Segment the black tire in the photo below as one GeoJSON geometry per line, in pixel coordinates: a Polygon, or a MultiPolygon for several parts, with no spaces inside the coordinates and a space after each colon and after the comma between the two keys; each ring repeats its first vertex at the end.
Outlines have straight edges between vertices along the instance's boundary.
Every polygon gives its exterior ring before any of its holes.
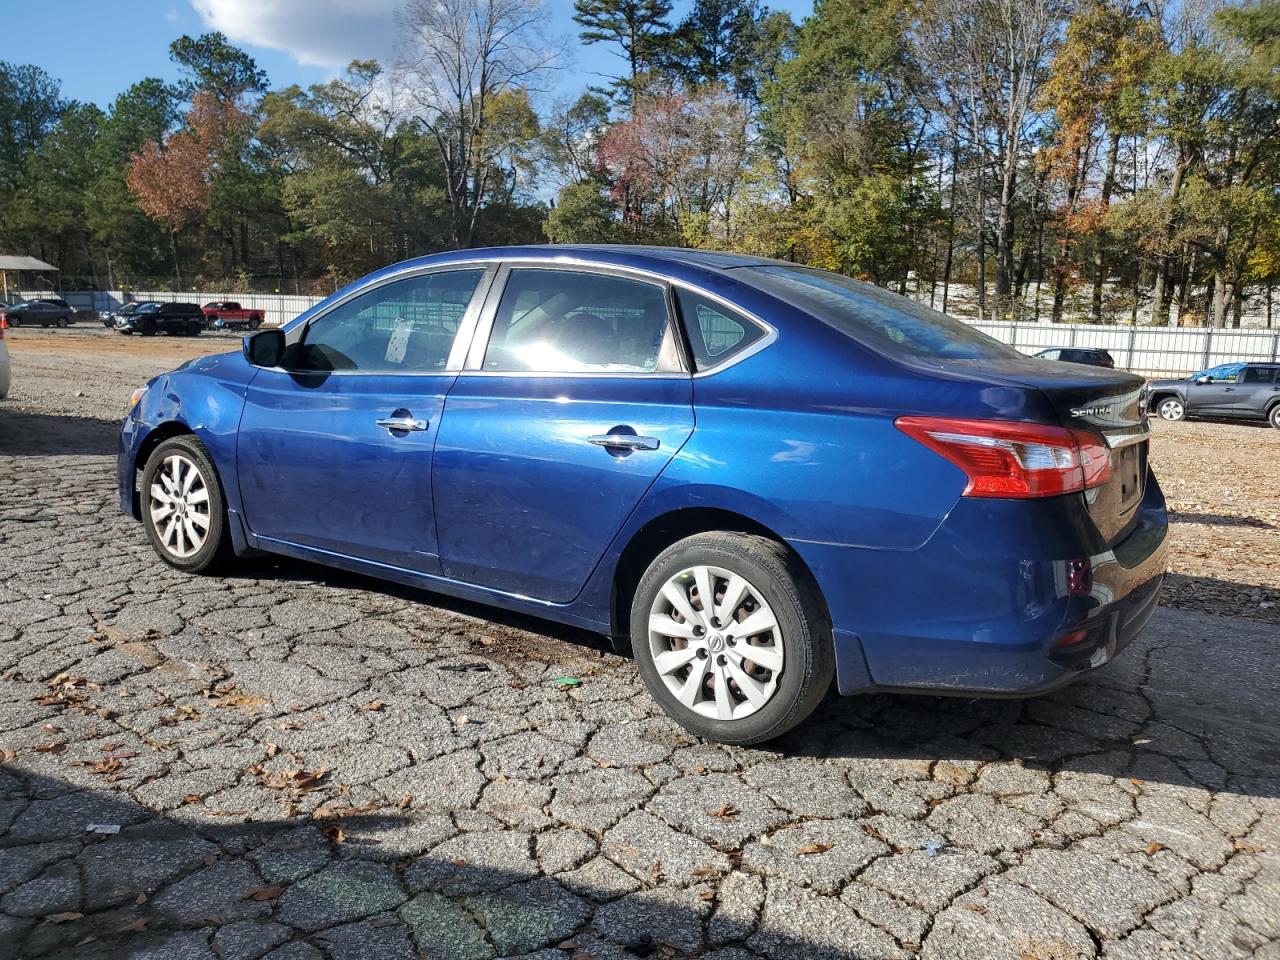
{"type": "Polygon", "coordinates": [[[17,328],[23,325],[20,317],[14,316],[9,316],[7,319],[7,323],[10,328],[17,328]]]}
{"type": "Polygon", "coordinates": [[[256,331],[261,325],[263,319],[259,316],[253,316],[249,320],[248,327],[250,331],[256,331]]]}
{"type": "Polygon", "coordinates": [[[1174,422],[1184,420],[1186,415],[1185,403],[1177,397],[1165,397],[1157,403],[1157,412],[1160,418],[1169,421],[1174,422]]]}
{"type": "Polygon", "coordinates": [[[202,328],[201,324],[194,321],[188,324],[187,331],[190,336],[199,336],[201,332],[202,328]]]}
{"type": "Polygon", "coordinates": [[[144,468],[142,484],[140,488],[143,524],[154,549],[161,558],[172,567],[190,573],[209,573],[224,568],[234,555],[225,508],[225,499],[217,472],[203,443],[193,435],[182,435],[162,441],[151,454],[144,468]],[[167,460],[176,455],[194,466],[207,493],[207,511],[201,514],[207,519],[207,532],[203,544],[188,556],[181,556],[165,542],[152,513],[152,487],[162,469],[168,469],[167,460]]]}
{"type": "Polygon", "coordinates": [[[778,737],[810,716],[831,687],[835,664],[831,627],[821,597],[797,558],[785,546],[768,538],[739,532],[717,531],[693,535],[667,548],[650,564],[637,586],[631,606],[630,623],[633,653],[640,673],[652,696],[669,716],[686,729],[703,738],[736,745],[756,744],[778,737]],[[743,577],[771,608],[782,635],[784,658],[771,696],[754,712],[737,719],[723,720],[709,717],[683,705],[666,685],[655,665],[649,630],[649,614],[665,584],[680,573],[700,565],[716,567],[743,577]]]}
{"type": "Polygon", "coordinates": [[[41,325],[43,328],[47,328],[51,325],[50,324],[49,322],[42,322],[41,325]]]}
{"type": "Polygon", "coordinates": [[[65,328],[68,324],[67,318],[59,318],[57,321],[57,326],[60,328],[65,328]]]}
{"type": "Polygon", "coordinates": [[[147,319],[141,324],[140,333],[144,336],[155,336],[157,332],[157,326],[155,321],[151,319],[147,319]]]}
{"type": "Polygon", "coordinates": [[[1280,430],[1280,402],[1273,405],[1268,414],[1268,419],[1272,427],[1280,430]]]}

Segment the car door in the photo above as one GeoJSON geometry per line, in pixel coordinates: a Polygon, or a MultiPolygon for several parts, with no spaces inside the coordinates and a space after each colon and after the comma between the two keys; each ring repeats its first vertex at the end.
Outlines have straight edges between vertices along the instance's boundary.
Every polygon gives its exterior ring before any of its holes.
{"type": "Polygon", "coordinates": [[[514,265],[504,268],[487,303],[468,362],[448,393],[436,448],[432,479],[443,573],[458,580],[552,602],[568,602],[577,595],[613,537],[693,429],[692,382],[681,353],[666,284],[651,278],[612,270],[514,265]]]}
{"type": "Polygon", "coordinates": [[[1187,388],[1187,409],[1189,414],[1205,416],[1221,415],[1228,412],[1236,399],[1236,383],[1239,370],[1217,376],[1210,372],[1208,382],[1192,381],[1187,388]]]}
{"type": "Polygon", "coordinates": [[[256,536],[281,544],[300,546],[424,573],[439,573],[430,469],[445,396],[461,363],[470,337],[457,335],[475,321],[475,306],[494,270],[480,266],[425,271],[384,281],[355,293],[286,335],[289,342],[281,368],[260,370],[249,385],[237,443],[239,485],[248,527],[256,536]]]}
{"type": "Polygon", "coordinates": [[[1271,401],[1280,395],[1280,384],[1277,379],[1280,368],[1260,365],[1250,365],[1242,371],[1231,412],[1234,416],[1250,418],[1263,418],[1271,401]]]}

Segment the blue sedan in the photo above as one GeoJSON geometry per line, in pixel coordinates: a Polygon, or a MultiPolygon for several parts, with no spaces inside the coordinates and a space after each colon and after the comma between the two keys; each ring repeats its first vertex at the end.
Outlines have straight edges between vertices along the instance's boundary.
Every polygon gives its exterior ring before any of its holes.
{"type": "Polygon", "coordinates": [[[118,474],[121,508],[140,519],[157,553],[176,569],[205,573],[255,551],[300,558],[599,631],[630,647],[647,688],[673,718],[700,736],[742,745],[776,737],[807,717],[834,683],[842,694],[883,690],[1018,696],[1049,690],[1109,661],[1143,628],[1155,609],[1165,566],[1167,520],[1162,492],[1150,468],[1143,380],[1123,372],[1031,359],[955,320],[876,287],[816,269],[752,257],[674,249],[559,246],[460,251],[399,263],[352,284],[283,327],[246,336],[242,351],[195,360],[137,390],[123,428],[118,474]]]}

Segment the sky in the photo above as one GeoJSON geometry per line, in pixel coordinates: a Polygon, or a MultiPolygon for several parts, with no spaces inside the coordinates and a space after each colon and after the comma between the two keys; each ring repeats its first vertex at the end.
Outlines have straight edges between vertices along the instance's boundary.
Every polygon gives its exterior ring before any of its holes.
{"type": "MultiPolygon", "coordinates": [[[[0,0],[0,22],[5,43],[0,48],[0,59],[35,64],[60,81],[64,97],[108,107],[114,98],[136,81],[150,75],[173,81],[179,74],[167,56],[170,42],[180,36],[219,30],[251,54],[268,75],[272,86],[307,85],[335,77],[352,58],[372,58],[389,62],[395,43],[395,10],[401,0],[43,0],[0,0]]],[[[574,96],[590,83],[601,83],[596,75],[618,75],[622,64],[603,44],[581,45],[572,18],[573,0],[544,0],[549,16],[548,31],[568,38],[572,62],[552,76],[545,95],[552,100],[574,96]]],[[[798,20],[812,10],[812,0],[769,0],[770,8],[789,11],[798,20]]],[[[675,21],[689,5],[689,0],[676,0],[675,21]]]]}

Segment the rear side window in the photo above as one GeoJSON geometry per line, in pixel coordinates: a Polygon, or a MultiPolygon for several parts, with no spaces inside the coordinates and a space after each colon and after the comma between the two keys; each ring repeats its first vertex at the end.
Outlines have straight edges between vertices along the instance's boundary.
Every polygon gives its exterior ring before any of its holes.
{"type": "Polygon", "coordinates": [[[512,372],[598,372],[645,373],[679,369],[678,355],[670,327],[664,286],[657,283],[591,272],[529,268],[511,270],[497,310],[482,367],[485,371],[512,372]]]}
{"type": "Polygon", "coordinates": [[[970,326],[929,308],[875,286],[825,271],[805,267],[770,265],[740,268],[742,275],[764,290],[804,310],[855,340],[882,351],[939,359],[972,359],[1021,358],[1022,354],[970,326]]]}
{"type": "Polygon", "coordinates": [[[474,269],[431,273],[386,283],[347,301],[310,323],[301,342],[291,348],[285,366],[297,370],[414,373],[444,370],[458,329],[484,271],[474,269]]]}
{"type": "Polygon", "coordinates": [[[1257,367],[1247,367],[1243,372],[1242,383],[1255,383],[1270,384],[1276,382],[1277,368],[1257,367]]]}
{"type": "Polygon", "coordinates": [[[695,362],[695,370],[702,371],[725,362],[765,336],[765,330],[739,313],[707,297],[689,290],[676,287],[676,299],[695,362]]]}

